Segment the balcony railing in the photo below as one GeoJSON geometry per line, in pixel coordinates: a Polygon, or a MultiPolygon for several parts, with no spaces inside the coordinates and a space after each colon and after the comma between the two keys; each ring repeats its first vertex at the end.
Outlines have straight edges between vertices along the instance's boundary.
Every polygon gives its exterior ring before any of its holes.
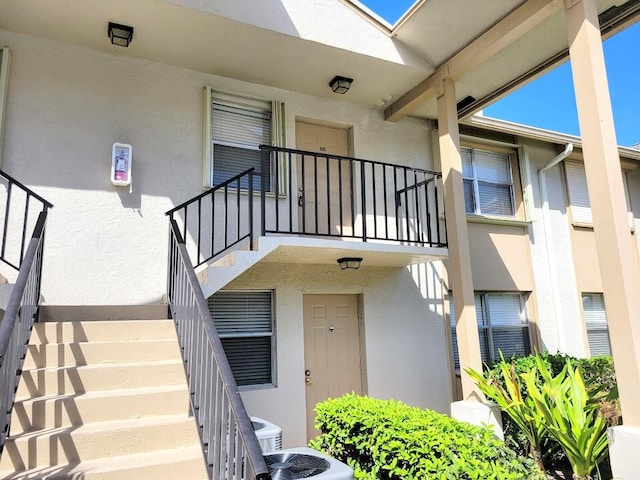
{"type": "Polygon", "coordinates": [[[447,247],[442,196],[442,179],[440,173],[422,169],[367,160],[261,145],[261,172],[250,169],[235,176],[167,212],[170,218],[176,221],[194,266],[198,267],[243,242],[253,249],[255,231],[263,235],[310,236],[424,247],[447,247]]]}
{"type": "Polygon", "coordinates": [[[262,155],[261,174],[269,178],[261,184],[271,185],[270,192],[262,188],[262,234],[284,234],[347,238],[419,246],[446,247],[446,232],[439,215],[444,212],[440,197],[442,180],[440,173],[416,168],[348,157],[268,146],[261,146],[262,155]],[[290,172],[298,172],[295,179],[290,172]]]}

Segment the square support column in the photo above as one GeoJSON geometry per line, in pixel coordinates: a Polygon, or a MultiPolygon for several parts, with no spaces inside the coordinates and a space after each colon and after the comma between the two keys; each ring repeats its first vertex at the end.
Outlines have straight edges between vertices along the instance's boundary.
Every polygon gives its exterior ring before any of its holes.
{"type": "Polygon", "coordinates": [[[472,278],[468,229],[465,207],[458,120],[456,105],[455,85],[452,79],[444,78],[437,99],[439,141],[443,179],[449,255],[448,266],[448,275],[453,293],[456,321],[456,330],[461,371],[463,399],[481,401],[485,398],[464,370],[469,367],[481,372],[482,366],[472,278]]]}
{"type": "Polygon", "coordinates": [[[624,422],[625,426],[640,427],[640,322],[640,269],[636,258],[637,254],[627,219],[622,175],[615,133],[596,4],[595,0],[565,0],[568,37],[572,70],[585,163],[585,169],[593,219],[598,258],[600,265],[607,318],[624,422]]]}

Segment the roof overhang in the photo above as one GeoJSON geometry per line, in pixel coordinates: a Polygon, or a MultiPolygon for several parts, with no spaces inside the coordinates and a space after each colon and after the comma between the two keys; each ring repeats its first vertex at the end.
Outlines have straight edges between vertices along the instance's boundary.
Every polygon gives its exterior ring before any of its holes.
{"type": "MultiPolygon", "coordinates": [[[[114,54],[141,58],[244,81],[329,98],[336,98],[327,84],[336,74],[355,79],[352,88],[341,100],[383,108],[387,119],[394,120],[410,115],[425,118],[437,118],[434,96],[443,77],[455,78],[458,101],[469,96],[474,99],[459,114],[464,117],[503,96],[567,58],[567,45],[564,2],[560,0],[494,0],[483,2],[464,0],[419,0],[395,26],[390,26],[349,0],[316,0],[309,2],[294,0],[266,0],[259,2],[240,2],[234,0],[28,0],[0,0],[0,43],[11,44],[3,30],[52,39],[114,54]],[[109,20],[135,27],[134,40],[127,49],[110,45],[106,30],[109,20]]],[[[605,37],[640,19],[640,0],[596,0],[605,37]]]]}

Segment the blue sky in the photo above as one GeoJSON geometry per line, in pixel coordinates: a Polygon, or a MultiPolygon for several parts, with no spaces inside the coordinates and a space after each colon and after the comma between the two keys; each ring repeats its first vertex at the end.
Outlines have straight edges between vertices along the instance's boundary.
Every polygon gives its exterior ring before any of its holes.
{"type": "MultiPolygon", "coordinates": [[[[570,65],[566,62],[554,70],[525,86],[485,109],[484,115],[570,134],[579,135],[579,131],[570,65]]],[[[640,75],[640,22],[632,26],[604,42],[605,59],[609,81],[609,85],[618,143],[625,146],[640,143],[640,75]]],[[[359,0],[393,25],[409,7],[413,4],[415,0],[359,0]]]]}

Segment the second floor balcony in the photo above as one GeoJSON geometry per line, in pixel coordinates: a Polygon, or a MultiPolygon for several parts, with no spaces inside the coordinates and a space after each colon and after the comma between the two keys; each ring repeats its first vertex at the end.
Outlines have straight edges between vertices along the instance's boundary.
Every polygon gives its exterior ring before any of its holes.
{"type": "Polygon", "coordinates": [[[261,145],[259,165],[227,178],[210,189],[171,210],[168,214],[176,220],[186,239],[192,262],[197,266],[219,261],[223,254],[236,249],[263,250],[263,245],[268,245],[264,260],[283,263],[334,263],[340,257],[361,257],[370,266],[404,266],[447,257],[447,244],[441,173],[407,166],[322,153],[261,145]]]}

